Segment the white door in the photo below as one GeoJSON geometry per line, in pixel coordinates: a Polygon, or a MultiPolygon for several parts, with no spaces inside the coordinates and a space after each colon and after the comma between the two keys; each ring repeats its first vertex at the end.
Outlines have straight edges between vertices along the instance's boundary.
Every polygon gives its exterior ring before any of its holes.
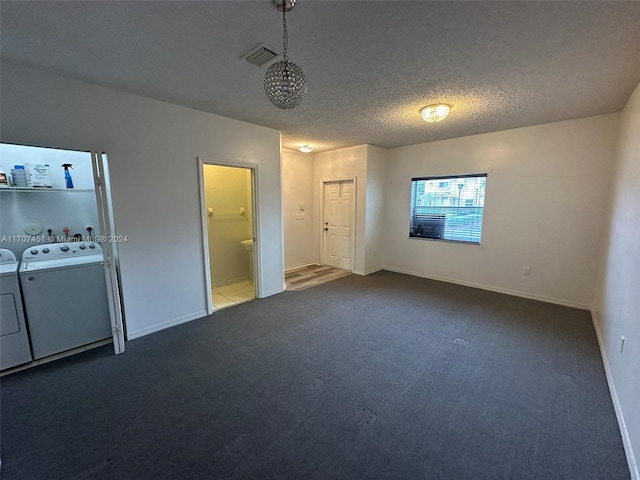
{"type": "Polygon", "coordinates": [[[104,258],[104,270],[106,282],[114,350],[116,354],[123,353],[125,348],[124,322],[120,291],[119,266],[117,243],[118,238],[116,234],[113,213],[106,154],[92,152],[92,162],[99,218],[100,231],[105,240],[101,242],[104,258]]]}
{"type": "Polygon", "coordinates": [[[354,219],[354,180],[349,180],[324,183],[324,263],[331,266],[353,271],[354,219]]]}

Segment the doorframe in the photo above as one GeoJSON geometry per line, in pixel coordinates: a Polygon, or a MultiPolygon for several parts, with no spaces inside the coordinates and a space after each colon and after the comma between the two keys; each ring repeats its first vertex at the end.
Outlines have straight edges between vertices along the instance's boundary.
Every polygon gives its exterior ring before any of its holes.
{"type": "Polygon", "coordinates": [[[118,236],[116,234],[111,192],[108,169],[108,160],[105,152],[90,151],[91,156],[99,223],[101,236],[106,240],[100,243],[103,250],[104,268],[112,332],[114,351],[116,355],[125,352],[125,339],[126,333],[124,315],[124,309],[122,301],[119,259],[117,243],[118,236]]]}
{"type": "Polygon", "coordinates": [[[257,201],[258,195],[258,185],[259,171],[258,164],[245,161],[234,161],[214,159],[207,159],[203,157],[197,157],[201,221],[201,229],[203,250],[203,260],[205,287],[205,295],[207,306],[207,314],[211,315],[215,310],[213,306],[212,287],[210,268],[210,255],[208,241],[208,220],[207,209],[205,200],[204,165],[210,165],[231,167],[249,169],[251,173],[252,202],[253,214],[253,239],[254,243],[253,248],[253,279],[255,294],[256,298],[261,298],[262,286],[260,271],[261,262],[260,245],[259,239],[260,225],[259,205],[257,201]]]}
{"type": "Polygon", "coordinates": [[[354,192],[352,206],[353,232],[352,249],[352,273],[356,271],[356,253],[357,231],[357,177],[324,178],[321,181],[321,195],[320,228],[320,248],[321,250],[320,255],[321,263],[326,266],[326,239],[324,231],[325,213],[325,204],[326,200],[325,195],[325,184],[338,182],[349,181],[353,181],[354,192]]]}

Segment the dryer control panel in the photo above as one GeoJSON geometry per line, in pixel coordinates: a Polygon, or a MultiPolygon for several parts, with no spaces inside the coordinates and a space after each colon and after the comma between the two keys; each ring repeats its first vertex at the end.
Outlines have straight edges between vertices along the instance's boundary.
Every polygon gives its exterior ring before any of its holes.
{"type": "Polygon", "coordinates": [[[70,242],[68,243],[58,243],[38,245],[27,248],[22,255],[22,262],[42,261],[67,258],[88,255],[102,255],[102,248],[98,243],[92,242],[70,242]]]}

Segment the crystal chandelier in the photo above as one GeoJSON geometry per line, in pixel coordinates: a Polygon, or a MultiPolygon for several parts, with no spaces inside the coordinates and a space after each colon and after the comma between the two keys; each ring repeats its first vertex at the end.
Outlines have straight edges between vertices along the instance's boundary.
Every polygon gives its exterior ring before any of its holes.
{"type": "Polygon", "coordinates": [[[265,92],[269,100],[277,107],[283,109],[292,109],[301,104],[307,92],[307,84],[303,71],[294,63],[289,61],[287,50],[288,46],[288,37],[286,21],[286,12],[291,10],[295,4],[295,0],[276,0],[276,8],[283,13],[283,60],[274,63],[267,70],[264,79],[264,86],[265,92]]]}

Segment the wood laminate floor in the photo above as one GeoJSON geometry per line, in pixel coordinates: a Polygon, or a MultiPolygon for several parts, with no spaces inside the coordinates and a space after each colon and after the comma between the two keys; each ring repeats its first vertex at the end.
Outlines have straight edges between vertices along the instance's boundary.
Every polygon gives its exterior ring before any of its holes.
{"type": "Polygon", "coordinates": [[[352,274],[349,271],[325,265],[312,265],[310,266],[302,267],[291,270],[285,273],[286,291],[301,291],[323,283],[352,274]]]}

